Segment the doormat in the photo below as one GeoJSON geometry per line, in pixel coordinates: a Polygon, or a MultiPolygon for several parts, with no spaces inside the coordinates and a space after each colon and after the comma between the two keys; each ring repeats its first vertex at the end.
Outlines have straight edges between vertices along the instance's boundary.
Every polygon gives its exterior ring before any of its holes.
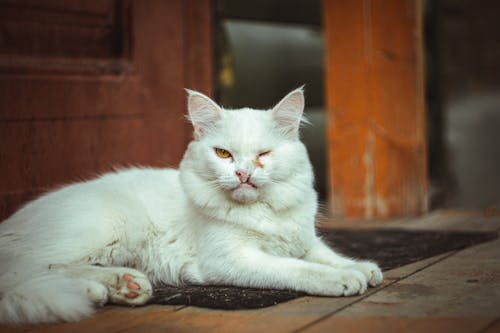
{"type": "MultiPolygon", "coordinates": [[[[382,270],[388,270],[454,250],[459,250],[477,244],[498,238],[498,232],[428,231],[395,229],[371,229],[363,230],[341,229],[320,229],[319,233],[324,241],[338,252],[350,257],[374,261],[378,263],[382,270]]],[[[154,295],[149,304],[188,305],[201,307],[231,310],[238,309],[254,309],[273,305],[307,295],[306,293],[289,290],[280,290],[234,287],[230,286],[205,286],[193,285],[178,287],[163,285],[157,285],[154,289],[154,295]]]]}

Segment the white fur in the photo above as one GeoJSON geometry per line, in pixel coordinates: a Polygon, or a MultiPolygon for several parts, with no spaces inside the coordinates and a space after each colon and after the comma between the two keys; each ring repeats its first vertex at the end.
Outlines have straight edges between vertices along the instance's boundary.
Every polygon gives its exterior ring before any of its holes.
{"type": "Polygon", "coordinates": [[[94,306],[108,302],[134,304],[144,304],[151,295],[151,283],[162,282],[174,285],[185,283],[222,284],[268,288],[288,288],[318,295],[351,295],[364,292],[367,286],[379,284],[383,278],[380,269],[373,263],[359,262],[339,256],[326,246],[315,234],[314,224],[317,207],[312,171],[305,147],[297,137],[304,104],[302,88],[289,93],[275,108],[267,111],[249,109],[225,110],[200,93],[189,91],[188,104],[189,115],[195,129],[195,139],[189,144],[179,170],[140,168],[117,171],[86,182],[70,185],[49,193],[28,204],[0,225],[0,322],[27,323],[77,320],[92,313],[94,306]],[[140,286],[139,297],[130,298],[123,296],[132,290],[128,284],[127,274],[133,275],[136,286],[140,286]],[[249,175],[252,185],[240,183],[235,171],[249,175]],[[215,152],[215,147],[231,152],[231,158],[220,158],[215,152]]]}

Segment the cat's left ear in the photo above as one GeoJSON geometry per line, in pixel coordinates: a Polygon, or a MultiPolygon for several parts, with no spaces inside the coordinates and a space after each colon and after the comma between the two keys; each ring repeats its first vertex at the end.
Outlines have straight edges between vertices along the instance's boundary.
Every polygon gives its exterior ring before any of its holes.
{"type": "Polygon", "coordinates": [[[222,111],[218,105],[208,97],[201,93],[189,89],[185,89],[188,94],[188,99],[187,103],[189,118],[194,128],[194,133],[195,139],[200,139],[203,135],[205,133],[214,128],[216,123],[220,120],[222,111]]]}
{"type": "Polygon", "coordinates": [[[273,118],[277,124],[279,129],[288,137],[293,139],[298,137],[298,133],[300,124],[302,120],[305,102],[303,86],[295,90],[294,90],[287,95],[271,110],[273,118]]]}

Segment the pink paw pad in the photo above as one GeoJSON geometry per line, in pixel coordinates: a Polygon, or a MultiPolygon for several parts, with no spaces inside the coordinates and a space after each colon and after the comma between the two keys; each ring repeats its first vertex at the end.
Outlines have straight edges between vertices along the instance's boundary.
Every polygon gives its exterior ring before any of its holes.
{"type": "Polygon", "coordinates": [[[127,282],[127,287],[130,291],[124,295],[126,296],[124,297],[131,298],[135,298],[139,296],[139,293],[134,291],[135,290],[140,290],[141,288],[141,286],[133,281],[133,280],[135,277],[134,275],[127,273],[122,276],[122,279],[127,282]]]}
{"type": "Polygon", "coordinates": [[[113,303],[121,304],[138,305],[143,304],[151,297],[152,293],[152,288],[150,283],[145,276],[143,278],[142,276],[138,277],[129,273],[126,273],[122,275],[117,277],[116,284],[113,289],[116,290],[110,294],[113,303]]]}

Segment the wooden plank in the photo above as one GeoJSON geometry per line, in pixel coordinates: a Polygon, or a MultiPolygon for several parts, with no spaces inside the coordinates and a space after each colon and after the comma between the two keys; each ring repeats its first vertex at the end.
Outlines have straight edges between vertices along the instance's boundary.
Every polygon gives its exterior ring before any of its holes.
{"type": "Polygon", "coordinates": [[[416,272],[424,269],[438,263],[443,260],[455,253],[455,251],[445,253],[429,258],[418,261],[410,264],[395,268],[391,270],[384,272],[384,279],[388,281],[393,281],[403,279],[408,277],[416,272]]]}
{"type": "Polygon", "coordinates": [[[341,1],[325,0],[323,6],[326,39],[327,94],[330,207],[334,215],[369,218],[417,215],[427,210],[427,186],[423,86],[423,76],[421,28],[422,1],[374,0],[341,1]]]}
{"type": "Polygon", "coordinates": [[[281,303],[275,306],[256,310],[231,311],[207,309],[194,307],[187,307],[158,320],[136,328],[123,331],[129,333],[137,333],[142,331],[155,332],[173,331],[178,332],[254,332],[258,331],[289,332],[294,331],[331,313],[356,302],[370,294],[376,292],[376,289],[370,289],[366,295],[351,297],[304,297],[285,303],[281,303]]]}
{"type": "Polygon", "coordinates": [[[373,332],[390,331],[398,331],[402,325],[414,331],[423,330],[432,332],[449,331],[459,331],[476,332],[487,326],[500,316],[500,298],[497,294],[500,290],[500,260],[498,256],[500,249],[500,239],[466,249],[387,287],[338,313],[315,324],[308,331],[314,332],[325,331],[344,325],[345,329],[338,332],[347,331],[357,321],[361,327],[373,327],[373,332]]]}
{"type": "MultiPolygon", "coordinates": [[[[180,332],[252,332],[271,329],[275,332],[289,332],[314,321],[353,302],[357,301],[360,297],[337,298],[319,297],[305,297],[286,303],[282,303],[272,307],[255,310],[229,311],[177,306],[151,306],[134,308],[120,307],[105,307],[97,312],[94,316],[76,323],[69,323],[27,326],[12,328],[5,326],[0,326],[0,331],[8,333],[28,332],[32,333],[59,332],[89,332],[102,333],[125,332],[131,333],[148,332],[163,332],[167,331],[180,332]]],[[[375,292],[373,288],[369,293],[375,292]]]]}
{"type": "Polygon", "coordinates": [[[101,309],[93,316],[75,323],[63,323],[17,326],[0,325],[0,331],[4,333],[64,333],[68,332],[77,333],[86,333],[90,332],[101,333],[111,333],[145,325],[150,321],[156,321],[160,318],[168,316],[172,312],[178,310],[180,306],[162,306],[153,305],[149,306],[134,308],[111,306],[101,309]]]}
{"type": "Polygon", "coordinates": [[[500,332],[500,317],[493,322],[489,325],[484,328],[481,332],[482,333],[496,333],[500,332]]]}
{"type": "Polygon", "coordinates": [[[409,333],[415,332],[438,333],[446,332],[461,333],[465,333],[480,332],[485,323],[485,319],[480,317],[454,318],[449,318],[445,317],[441,318],[419,318],[397,317],[395,318],[387,316],[379,317],[375,316],[359,318],[357,317],[335,317],[334,321],[328,322],[328,324],[322,322],[299,332],[334,332],[338,333],[365,332],[371,332],[398,333],[402,332],[409,333]]]}
{"type": "Polygon", "coordinates": [[[260,310],[238,311],[227,311],[203,309],[191,307],[185,308],[177,312],[173,313],[159,321],[151,322],[146,325],[139,328],[134,328],[124,331],[128,333],[137,333],[146,331],[151,333],[168,331],[179,332],[256,332],[260,331],[281,332],[291,332],[321,317],[325,311],[330,311],[335,307],[332,303],[319,306],[310,311],[304,311],[308,306],[310,299],[301,299],[290,303],[278,305],[274,307],[260,310]],[[322,308],[323,312],[319,310],[322,308]]]}
{"type": "Polygon", "coordinates": [[[412,229],[433,230],[451,230],[474,231],[500,231],[500,214],[493,210],[476,211],[468,210],[457,210],[443,209],[441,210],[435,211],[425,216],[418,218],[405,221],[396,222],[389,225],[392,227],[403,227],[412,229]]]}

